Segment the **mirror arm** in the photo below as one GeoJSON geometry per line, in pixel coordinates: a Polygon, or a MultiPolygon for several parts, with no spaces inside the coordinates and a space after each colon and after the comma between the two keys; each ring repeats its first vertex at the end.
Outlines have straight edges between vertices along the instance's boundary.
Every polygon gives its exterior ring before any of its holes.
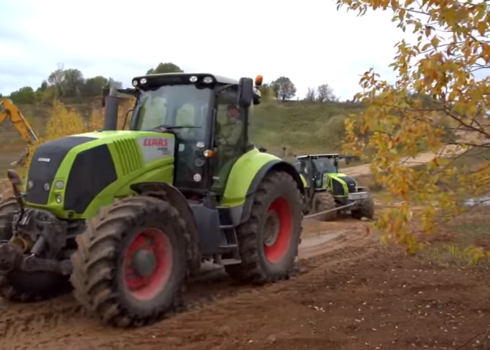
{"type": "Polygon", "coordinates": [[[221,87],[216,90],[216,94],[219,94],[225,91],[226,90],[227,90],[234,86],[233,84],[227,84],[229,85],[225,85],[221,87]]]}

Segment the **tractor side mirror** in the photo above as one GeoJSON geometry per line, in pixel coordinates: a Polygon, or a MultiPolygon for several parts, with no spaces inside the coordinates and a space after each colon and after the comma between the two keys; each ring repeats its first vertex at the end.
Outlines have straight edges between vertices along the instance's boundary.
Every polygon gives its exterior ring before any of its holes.
{"type": "Polygon", "coordinates": [[[252,103],[254,99],[254,81],[250,78],[241,78],[239,82],[238,89],[238,105],[241,107],[248,108],[252,103]]]}

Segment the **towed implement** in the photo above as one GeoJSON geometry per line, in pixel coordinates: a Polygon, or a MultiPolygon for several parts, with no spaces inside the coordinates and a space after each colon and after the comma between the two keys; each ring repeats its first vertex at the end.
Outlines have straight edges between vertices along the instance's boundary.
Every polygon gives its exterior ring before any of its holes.
{"type": "Polygon", "coordinates": [[[254,105],[260,103],[260,76],[254,81],[244,77],[238,81],[209,74],[172,73],[137,77],[133,81],[134,89],[119,90],[123,94],[131,94],[136,100],[128,130],[116,130],[119,98],[113,95],[104,96],[106,112],[104,131],[69,136],[40,145],[33,156],[25,184],[13,170],[8,173],[15,195],[0,202],[0,296],[6,299],[27,301],[49,298],[72,286],[77,300],[106,323],[115,326],[140,326],[160,320],[181,302],[181,293],[188,276],[198,272],[203,261],[210,260],[223,266],[231,277],[247,283],[260,284],[288,278],[292,272],[300,241],[302,214],[301,201],[303,182],[292,165],[272,155],[258,151],[248,138],[248,124],[254,105]]]}
{"type": "Polygon", "coordinates": [[[303,198],[303,212],[306,214],[318,214],[319,219],[326,221],[332,221],[336,219],[339,211],[350,211],[352,217],[359,219],[364,217],[372,219],[374,215],[374,203],[366,187],[358,186],[354,178],[342,173],[339,168],[339,160],[345,158],[346,162],[352,157],[335,154],[315,154],[313,155],[300,155],[295,158],[293,164],[297,170],[301,175],[305,190],[303,198]]]}

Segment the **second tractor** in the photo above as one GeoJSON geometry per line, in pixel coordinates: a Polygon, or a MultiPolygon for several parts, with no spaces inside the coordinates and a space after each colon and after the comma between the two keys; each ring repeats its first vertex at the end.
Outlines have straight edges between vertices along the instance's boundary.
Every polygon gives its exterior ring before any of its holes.
{"type": "Polygon", "coordinates": [[[305,190],[303,200],[303,210],[305,214],[312,214],[319,213],[318,218],[324,221],[332,221],[337,219],[339,211],[350,211],[352,217],[359,219],[365,218],[372,219],[374,215],[374,202],[366,187],[358,186],[355,179],[341,172],[339,166],[339,160],[349,158],[338,154],[315,154],[311,155],[301,155],[296,157],[293,162],[296,169],[301,175],[305,190]]]}

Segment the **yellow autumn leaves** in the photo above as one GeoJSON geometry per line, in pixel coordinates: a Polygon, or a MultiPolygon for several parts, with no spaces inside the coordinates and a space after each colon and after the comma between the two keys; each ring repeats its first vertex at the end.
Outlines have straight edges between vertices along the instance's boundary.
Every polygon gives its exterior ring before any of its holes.
{"type": "Polygon", "coordinates": [[[488,75],[490,51],[490,8],[486,1],[462,2],[455,0],[432,0],[421,2],[390,0],[337,0],[338,7],[356,11],[362,16],[368,9],[392,11],[394,22],[405,31],[414,33],[414,41],[401,40],[397,45],[397,54],[391,65],[397,77],[395,83],[389,83],[372,70],[367,71],[360,80],[361,91],[355,98],[368,106],[361,116],[354,116],[346,121],[346,135],[344,151],[359,154],[372,154],[372,169],[378,183],[382,183],[396,197],[402,200],[401,208],[382,214],[375,226],[384,233],[383,241],[393,240],[407,245],[408,251],[412,252],[424,246],[418,244],[417,232],[431,233],[440,223],[449,221],[466,210],[463,199],[490,193],[490,120],[484,118],[490,111],[490,78],[478,79],[475,74],[488,75]],[[412,207],[424,204],[417,223],[413,225],[412,207]],[[423,159],[417,164],[407,164],[412,160],[423,159]]]}

